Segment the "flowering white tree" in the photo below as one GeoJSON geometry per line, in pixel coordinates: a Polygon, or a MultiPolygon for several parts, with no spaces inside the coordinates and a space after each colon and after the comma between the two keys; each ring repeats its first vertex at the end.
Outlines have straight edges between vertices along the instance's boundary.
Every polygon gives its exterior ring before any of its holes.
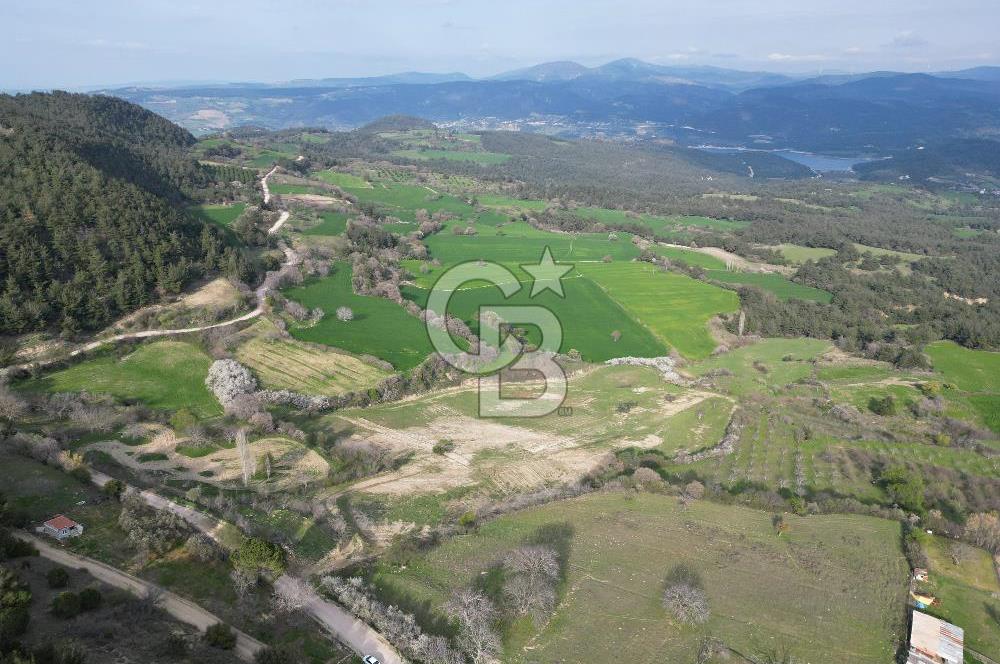
{"type": "Polygon", "coordinates": [[[342,306],[337,308],[336,312],[336,316],[339,321],[348,321],[353,320],[354,316],[354,312],[350,307],[342,306]]]}

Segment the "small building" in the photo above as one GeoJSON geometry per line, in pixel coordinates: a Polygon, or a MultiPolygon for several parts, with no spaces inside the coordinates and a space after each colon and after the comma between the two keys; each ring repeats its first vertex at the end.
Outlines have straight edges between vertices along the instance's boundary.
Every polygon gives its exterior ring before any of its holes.
{"type": "Polygon", "coordinates": [[[70,538],[82,535],[84,529],[82,525],[65,516],[60,514],[43,523],[42,531],[46,534],[51,536],[61,541],[70,538]]]}
{"type": "Polygon", "coordinates": [[[913,580],[919,582],[927,582],[929,577],[928,569],[922,568],[915,568],[913,571],[913,580]]]}
{"type": "Polygon", "coordinates": [[[964,629],[919,611],[913,611],[907,664],[963,664],[964,629]]]}

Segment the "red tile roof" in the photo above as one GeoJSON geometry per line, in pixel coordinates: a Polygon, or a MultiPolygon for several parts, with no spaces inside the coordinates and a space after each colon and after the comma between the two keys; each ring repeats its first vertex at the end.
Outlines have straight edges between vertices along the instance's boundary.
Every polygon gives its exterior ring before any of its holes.
{"type": "Polygon", "coordinates": [[[79,524],[63,515],[58,515],[45,522],[45,525],[57,530],[61,530],[78,526],[79,524]]]}

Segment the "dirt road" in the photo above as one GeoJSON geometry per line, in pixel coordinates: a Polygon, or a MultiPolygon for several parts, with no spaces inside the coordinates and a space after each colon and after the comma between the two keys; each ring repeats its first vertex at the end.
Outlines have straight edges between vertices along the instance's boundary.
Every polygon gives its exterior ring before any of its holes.
{"type": "MultiPolygon", "coordinates": [[[[70,352],[67,357],[73,357],[96,349],[104,345],[129,340],[181,335],[200,332],[229,326],[256,318],[264,312],[263,304],[268,291],[262,285],[256,292],[257,305],[255,309],[238,317],[214,324],[180,329],[157,329],[121,334],[89,342],[70,352]]],[[[268,230],[268,234],[275,234],[286,222],[291,214],[286,210],[282,210],[279,218],[268,230]]],[[[297,264],[298,256],[290,247],[282,244],[281,248],[285,254],[286,260],[282,267],[297,264]]],[[[42,367],[60,360],[48,360],[50,361],[23,364],[12,368],[24,370],[34,367],[42,367]]],[[[261,179],[265,195],[265,203],[271,198],[265,179],[276,171],[276,167],[261,179]]]]}
{"type": "Polygon", "coordinates": [[[261,180],[261,184],[263,192],[263,201],[265,205],[269,203],[271,198],[271,194],[266,180],[278,170],[278,166],[274,166],[267,174],[265,174],[261,180]]]}
{"type": "MultiPolygon", "coordinates": [[[[406,660],[375,630],[335,603],[325,599],[313,590],[309,595],[303,610],[337,639],[362,656],[374,655],[384,664],[405,664],[406,660]]],[[[169,511],[179,516],[196,529],[227,548],[227,543],[222,541],[221,534],[227,527],[236,528],[210,515],[180,504],[150,491],[140,491],[140,496],[152,507],[169,511]]],[[[92,482],[101,487],[112,478],[98,471],[91,471],[92,482]]],[[[293,578],[286,574],[276,581],[275,588],[291,582],[293,578]]]]}
{"type": "MultiPolygon", "coordinates": [[[[14,533],[21,539],[28,541],[36,547],[42,557],[69,568],[85,570],[92,576],[106,584],[126,591],[138,597],[145,597],[155,593],[160,596],[158,606],[176,619],[204,631],[210,626],[223,621],[215,615],[190,601],[149,582],[140,579],[96,560],[76,554],[24,533],[14,533]]],[[[242,631],[234,629],[236,636],[235,653],[244,661],[253,661],[255,654],[266,646],[242,631]]]]}

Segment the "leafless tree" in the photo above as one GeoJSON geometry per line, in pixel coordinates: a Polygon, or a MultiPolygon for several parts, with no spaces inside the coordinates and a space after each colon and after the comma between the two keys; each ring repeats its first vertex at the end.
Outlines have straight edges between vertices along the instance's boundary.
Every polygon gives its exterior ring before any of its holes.
{"type": "Polygon", "coordinates": [[[241,465],[242,477],[244,486],[247,486],[255,473],[257,469],[256,464],[256,459],[250,447],[247,437],[246,430],[240,429],[236,435],[236,446],[241,465]]]}
{"type": "Polygon", "coordinates": [[[255,587],[258,580],[256,575],[242,568],[234,568],[230,574],[230,576],[234,589],[238,596],[244,597],[250,593],[255,587]]]}
{"type": "Polygon", "coordinates": [[[273,604],[279,612],[290,613],[301,609],[309,602],[314,590],[305,582],[298,578],[286,576],[280,579],[274,586],[273,604]]]}
{"type": "Polygon", "coordinates": [[[700,499],[704,496],[705,488],[703,484],[697,480],[693,480],[684,486],[684,495],[689,498],[695,500],[700,499]]]}
{"type": "Polygon", "coordinates": [[[455,592],[445,606],[446,612],[459,624],[458,644],[474,664],[480,664],[493,661],[499,656],[502,647],[500,635],[496,628],[498,615],[495,607],[488,597],[482,593],[474,590],[463,589],[455,592]]]}
{"type": "Polygon", "coordinates": [[[685,566],[681,565],[674,568],[668,575],[662,599],[663,606],[680,622],[689,625],[706,623],[710,616],[710,611],[707,597],[697,573],[685,566]]]}
{"type": "Polygon", "coordinates": [[[993,512],[983,512],[970,515],[966,521],[965,536],[976,545],[986,549],[993,553],[1000,553],[1000,514],[993,512]]]}
{"type": "Polygon", "coordinates": [[[0,385],[0,419],[15,420],[21,417],[27,412],[28,408],[27,403],[12,391],[5,385],[0,385]]]}

